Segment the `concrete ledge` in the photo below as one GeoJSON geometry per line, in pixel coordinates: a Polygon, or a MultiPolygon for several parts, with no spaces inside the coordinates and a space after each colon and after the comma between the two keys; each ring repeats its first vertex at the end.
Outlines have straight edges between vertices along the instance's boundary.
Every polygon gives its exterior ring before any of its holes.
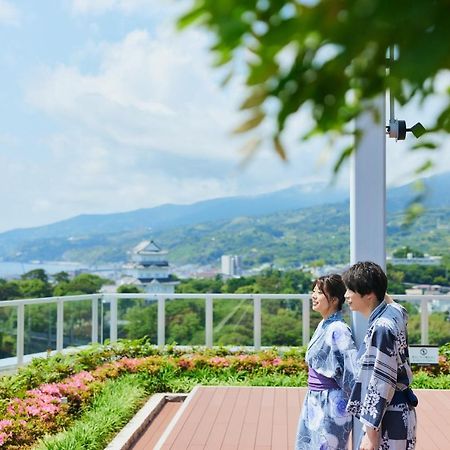
{"type": "Polygon", "coordinates": [[[137,440],[141,435],[146,427],[154,420],[167,402],[183,402],[188,394],[159,393],[152,396],[130,421],[116,436],[104,450],[128,450],[137,440]]]}

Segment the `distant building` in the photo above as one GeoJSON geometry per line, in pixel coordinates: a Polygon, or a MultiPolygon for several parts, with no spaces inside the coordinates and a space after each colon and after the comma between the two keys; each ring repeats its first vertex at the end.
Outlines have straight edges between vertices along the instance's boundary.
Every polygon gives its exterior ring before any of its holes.
{"type": "Polygon", "coordinates": [[[405,289],[405,294],[408,295],[441,295],[445,293],[446,288],[440,285],[420,284],[416,284],[418,285],[414,285],[409,288],[405,289]]]}
{"type": "Polygon", "coordinates": [[[422,257],[414,257],[412,253],[408,253],[406,258],[387,257],[387,263],[395,265],[423,265],[430,266],[441,265],[442,261],[442,256],[431,256],[426,254],[422,257]]]}
{"type": "Polygon", "coordinates": [[[160,247],[152,240],[145,240],[138,244],[131,252],[131,261],[123,266],[123,272],[125,276],[121,279],[121,284],[131,284],[142,288],[145,293],[173,293],[178,282],[174,281],[171,274],[167,257],[168,252],[160,247]]]}
{"type": "Polygon", "coordinates": [[[221,274],[228,276],[240,276],[242,273],[241,264],[241,260],[240,256],[234,255],[223,255],[221,258],[221,274]]]}

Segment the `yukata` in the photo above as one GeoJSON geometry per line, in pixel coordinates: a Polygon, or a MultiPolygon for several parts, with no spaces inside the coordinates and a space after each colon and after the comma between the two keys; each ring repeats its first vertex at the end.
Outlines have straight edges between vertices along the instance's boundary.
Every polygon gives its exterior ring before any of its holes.
{"type": "Polygon", "coordinates": [[[350,328],[343,320],[341,312],[337,312],[320,322],[311,339],[305,357],[307,363],[309,367],[308,376],[308,390],[303,405],[298,427],[296,439],[296,450],[346,450],[349,436],[352,426],[352,416],[346,410],[347,403],[356,373],[356,360],[357,352],[350,328]]]}
{"type": "Polygon", "coordinates": [[[414,450],[416,442],[416,415],[415,410],[405,394],[412,381],[412,372],[408,361],[407,324],[407,314],[405,309],[397,303],[387,304],[383,301],[371,314],[369,318],[368,329],[358,355],[358,375],[349,400],[347,410],[357,417],[363,424],[363,428],[369,426],[380,431],[380,450],[414,450]]]}

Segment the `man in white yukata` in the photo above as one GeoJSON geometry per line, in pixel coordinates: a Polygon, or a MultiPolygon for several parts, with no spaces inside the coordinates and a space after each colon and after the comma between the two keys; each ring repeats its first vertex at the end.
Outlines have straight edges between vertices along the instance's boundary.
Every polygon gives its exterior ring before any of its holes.
{"type": "Polygon", "coordinates": [[[346,409],[362,422],[364,433],[357,448],[361,450],[414,450],[416,441],[416,413],[417,399],[410,388],[412,373],[408,359],[407,324],[407,314],[404,308],[390,299],[385,300],[387,285],[387,278],[381,267],[372,262],[359,262],[351,267],[343,275],[343,280],[347,288],[345,298],[351,310],[359,312],[369,319],[368,329],[358,354],[358,374],[346,409]]]}

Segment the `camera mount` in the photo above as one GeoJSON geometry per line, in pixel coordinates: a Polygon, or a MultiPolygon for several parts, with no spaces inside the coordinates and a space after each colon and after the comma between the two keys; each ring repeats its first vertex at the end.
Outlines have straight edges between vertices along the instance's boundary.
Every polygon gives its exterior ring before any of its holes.
{"type": "MultiPolygon", "coordinates": [[[[402,120],[395,119],[394,105],[395,101],[392,91],[392,89],[389,89],[390,117],[389,123],[386,127],[386,134],[391,138],[398,140],[405,140],[407,132],[411,132],[417,138],[423,135],[426,131],[425,127],[419,122],[418,122],[410,128],[407,128],[406,121],[402,120]]],[[[391,46],[389,49],[389,73],[395,59],[394,55],[395,47],[391,46]]]]}

